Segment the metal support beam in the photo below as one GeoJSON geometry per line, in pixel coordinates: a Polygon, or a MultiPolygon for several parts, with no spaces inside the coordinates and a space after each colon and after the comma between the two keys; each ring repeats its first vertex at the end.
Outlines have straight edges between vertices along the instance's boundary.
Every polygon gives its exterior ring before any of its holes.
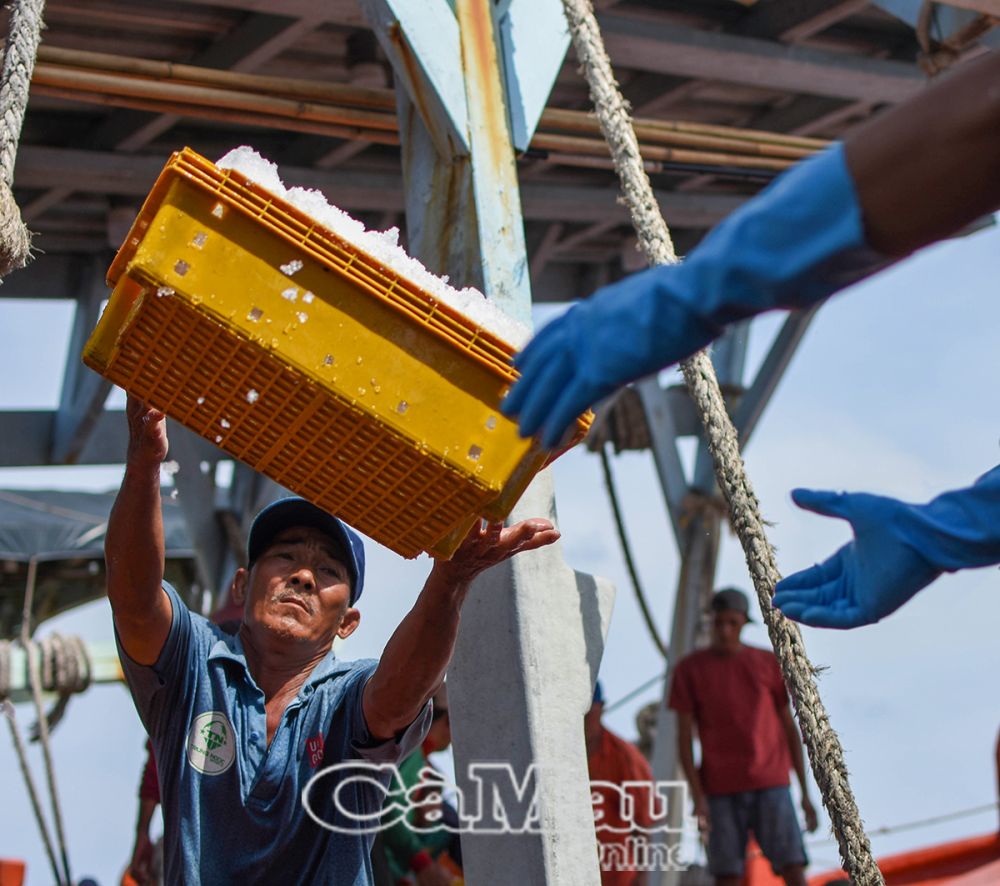
{"type": "Polygon", "coordinates": [[[791,0],[765,0],[759,3],[739,21],[736,30],[745,36],[778,39],[789,43],[808,38],[868,6],[869,0],[791,0]]]}
{"type": "Polygon", "coordinates": [[[673,75],[732,82],[784,90],[877,102],[898,103],[917,93],[927,80],[913,65],[888,60],[856,57],[804,47],[779,45],[773,42],[669,24],[650,16],[613,12],[600,15],[599,21],[611,61],[616,65],[673,75]]]}
{"type": "Polygon", "coordinates": [[[738,433],[741,447],[745,447],[772,397],[795,352],[816,314],[818,307],[807,311],[794,312],[789,315],[772,344],[752,383],[742,397],[734,417],[734,424],[738,433]]]}
{"type": "MultiPolygon", "coordinates": [[[[0,413],[3,432],[0,436],[0,467],[25,467],[51,464],[50,458],[58,412],[52,410],[37,411],[20,411],[0,413]]],[[[93,429],[75,463],[81,465],[93,465],[97,464],[118,465],[124,464],[127,438],[124,414],[120,411],[110,412],[104,411],[97,419],[93,429]]]]}
{"type": "MultiPolygon", "coordinates": [[[[72,186],[81,191],[136,197],[145,197],[168,158],[144,155],[123,155],[105,151],[92,151],[25,145],[19,149],[15,171],[18,188],[35,189],[51,186],[72,186]]],[[[407,162],[405,156],[403,181],[397,174],[300,167],[282,167],[282,176],[287,182],[335,194],[338,205],[348,210],[403,212],[406,199],[403,185],[407,178],[407,162]]],[[[575,223],[628,222],[627,210],[618,202],[618,191],[613,187],[597,187],[529,182],[522,189],[521,202],[525,220],[566,221],[575,223]]],[[[657,199],[670,207],[674,227],[707,229],[747,201],[745,197],[730,195],[695,195],[660,190],[656,192],[657,199]]],[[[8,285],[30,270],[15,272],[0,289],[0,297],[5,296],[8,285]]],[[[399,110],[401,125],[412,132],[412,125],[407,123],[407,112],[399,110]]]]}
{"type": "MultiPolygon", "coordinates": [[[[313,14],[300,18],[289,18],[287,14],[267,14],[263,12],[252,12],[233,31],[195,56],[189,63],[199,66],[250,72],[277,55],[293,42],[319,25],[323,19],[313,14]]],[[[120,110],[110,115],[88,134],[82,146],[90,148],[113,146],[119,151],[130,152],[138,150],[168,130],[182,118],[174,114],[161,114],[153,116],[141,111],[120,110]]],[[[24,207],[21,213],[26,222],[33,220],[68,197],[75,189],[69,185],[51,187],[24,207]]]]}
{"type": "Polygon", "coordinates": [[[82,261],[78,299],[68,347],[59,407],[56,417],[49,461],[53,463],[73,464],[77,462],[96,424],[112,386],[110,382],[83,365],[80,354],[100,315],[101,305],[107,293],[105,273],[110,257],[101,253],[82,261]]]}
{"type": "Polygon", "coordinates": [[[459,26],[448,0],[427,0],[420,4],[399,0],[359,0],[381,46],[392,65],[398,82],[402,84],[411,102],[418,109],[432,142],[442,157],[449,158],[465,155],[469,152],[466,98],[461,77],[456,77],[455,72],[461,70],[459,26]]]}
{"type": "Polygon", "coordinates": [[[512,139],[515,151],[527,150],[570,44],[570,36],[561,0],[509,0],[505,8],[496,11],[512,139]]]}
{"type": "Polygon", "coordinates": [[[674,416],[674,409],[655,375],[639,381],[635,386],[644,406],[652,444],[652,453],[675,537],[679,545],[683,535],[681,520],[683,502],[689,491],[677,443],[680,436],[674,416]]]}

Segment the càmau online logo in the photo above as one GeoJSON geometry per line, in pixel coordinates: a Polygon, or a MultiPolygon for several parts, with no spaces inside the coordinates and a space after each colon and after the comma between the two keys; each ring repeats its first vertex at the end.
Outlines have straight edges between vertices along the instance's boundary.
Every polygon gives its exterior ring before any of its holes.
{"type": "MultiPolygon", "coordinates": [[[[520,778],[508,763],[477,763],[469,765],[469,784],[464,790],[443,780],[440,772],[428,767],[422,770],[416,784],[409,788],[402,787],[396,765],[360,761],[345,761],[318,771],[303,788],[302,801],[305,811],[319,825],[337,833],[374,834],[405,820],[408,827],[418,833],[444,830],[454,833],[498,834],[540,833],[539,786],[543,782],[548,790],[558,790],[561,783],[557,776],[542,780],[540,769],[533,763],[520,778]],[[441,812],[441,797],[444,792],[456,795],[457,824],[445,822],[441,812]]],[[[671,828],[667,815],[672,808],[688,809],[686,781],[628,782],[620,784],[593,780],[590,785],[597,831],[622,835],[680,833],[685,830],[684,822],[671,828]]]]}

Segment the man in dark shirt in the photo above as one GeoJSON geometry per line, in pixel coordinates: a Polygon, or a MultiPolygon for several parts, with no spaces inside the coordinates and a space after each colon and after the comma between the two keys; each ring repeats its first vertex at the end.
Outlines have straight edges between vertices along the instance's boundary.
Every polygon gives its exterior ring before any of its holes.
{"type": "Polygon", "coordinates": [[[751,830],[773,868],[791,886],[805,886],[806,857],[789,790],[789,771],[794,766],[802,791],[802,808],[809,831],[817,829],[816,813],[808,796],[802,750],[778,663],[772,652],[740,643],[740,633],[750,617],[747,596],[733,588],[717,591],[712,600],[713,616],[710,647],[685,656],[675,667],[668,704],[678,715],[678,754],[689,784],[700,829],[708,835],[709,867],[719,886],[737,886],[742,877],[748,835],[751,830]],[[693,749],[694,727],[701,743],[701,768],[695,767],[693,749]]]}

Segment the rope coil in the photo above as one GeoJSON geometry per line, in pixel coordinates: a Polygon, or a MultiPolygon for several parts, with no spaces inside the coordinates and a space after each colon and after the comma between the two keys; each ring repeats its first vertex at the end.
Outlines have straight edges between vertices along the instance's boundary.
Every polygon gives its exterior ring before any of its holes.
{"type": "MultiPolygon", "coordinates": [[[[831,819],[845,869],[856,886],[884,886],[884,880],[874,860],[848,780],[842,747],[821,701],[815,679],[816,671],[807,656],[798,628],[773,609],[770,600],[779,577],[773,548],[767,540],[757,501],[740,454],[737,434],[732,424],[709,356],[703,350],[680,365],[686,384],[704,426],[707,444],[715,465],[717,481],[730,509],[731,523],[742,545],[767,628],[795,707],[797,718],[813,772],[831,819]]],[[[563,0],[572,40],[620,180],[623,198],[629,209],[641,249],[651,265],[673,264],[678,261],[669,231],[658,206],[643,165],[628,109],[615,80],[590,0],[563,0]]]]}
{"type": "Polygon", "coordinates": [[[41,690],[63,696],[84,692],[90,686],[92,670],[90,659],[85,644],[79,636],[52,634],[40,640],[29,640],[26,648],[21,641],[0,641],[0,699],[9,698],[12,684],[11,659],[14,646],[25,648],[28,656],[38,662],[41,690]]]}
{"type": "Polygon", "coordinates": [[[24,266],[30,261],[31,235],[23,222],[12,192],[14,167],[43,23],[44,0],[21,0],[12,5],[0,79],[0,192],[0,277],[24,266]]]}

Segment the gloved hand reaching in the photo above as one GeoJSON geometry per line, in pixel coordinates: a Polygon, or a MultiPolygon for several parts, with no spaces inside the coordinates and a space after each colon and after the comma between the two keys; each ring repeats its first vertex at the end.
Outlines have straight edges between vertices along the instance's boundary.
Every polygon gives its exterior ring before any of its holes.
{"type": "Polygon", "coordinates": [[[871,624],[892,613],[944,572],[1000,563],[1000,465],[980,478],[972,487],[945,493],[925,505],[906,504],[891,498],[861,493],[836,493],[798,489],[791,494],[797,505],[823,515],[846,519],[851,525],[856,537],[824,562],[783,579],[776,586],[773,604],[791,619],[817,627],[850,628],[871,624]]]}
{"type": "Polygon", "coordinates": [[[693,355],[721,333],[728,323],[771,309],[806,307],[885,265],[886,260],[866,247],[860,208],[842,146],[837,146],[796,166],[721,223],[684,262],[643,271],[602,289],[542,329],[514,362],[522,375],[500,407],[506,416],[520,416],[520,432],[527,437],[542,429],[542,445],[555,447],[573,420],[588,407],[621,385],[693,355]]]}

